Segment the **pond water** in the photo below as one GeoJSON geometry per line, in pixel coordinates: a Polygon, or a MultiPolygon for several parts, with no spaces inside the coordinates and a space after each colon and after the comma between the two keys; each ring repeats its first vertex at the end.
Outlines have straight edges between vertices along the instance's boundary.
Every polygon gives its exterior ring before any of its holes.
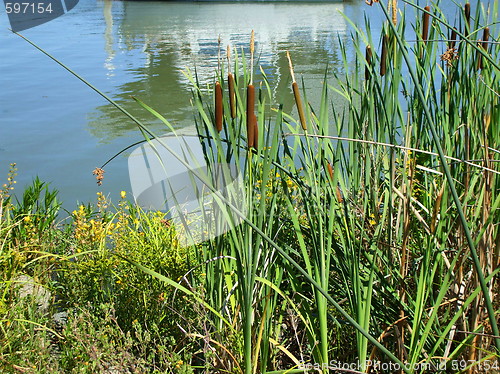
{"type": "MultiPolygon", "coordinates": [[[[248,50],[250,32],[254,28],[258,61],[275,87],[276,102],[285,102],[285,110],[292,110],[292,98],[286,53],[288,49],[292,55],[297,76],[304,78],[307,87],[318,93],[327,64],[330,69],[336,69],[342,64],[338,44],[339,38],[349,45],[352,29],[342,14],[358,25],[364,24],[364,11],[371,21],[373,34],[379,38],[382,14],[362,1],[306,3],[290,2],[193,2],[103,1],[82,0],[69,14],[21,33],[58,59],[158,132],[163,131],[160,125],[130,98],[136,96],[159,111],[177,128],[192,129],[194,112],[191,106],[190,84],[182,72],[185,68],[196,69],[202,81],[212,81],[217,64],[218,37],[223,47],[230,45],[248,50]]],[[[96,191],[102,191],[117,201],[121,190],[130,191],[126,154],[119,156],[107,166],[103,185],[98,187],[91,171],[125,147],[141,139],[141,134],[131,121],[95,92],[19,37],[7,30],[8,20],[3,8],[0,18],[0,181],[5,181],[9,163],[16,162],[18,167],[18,192],[37,175],[59,191],[66,209],[73,210],[78,202],[95,201],[96,191]]]]}

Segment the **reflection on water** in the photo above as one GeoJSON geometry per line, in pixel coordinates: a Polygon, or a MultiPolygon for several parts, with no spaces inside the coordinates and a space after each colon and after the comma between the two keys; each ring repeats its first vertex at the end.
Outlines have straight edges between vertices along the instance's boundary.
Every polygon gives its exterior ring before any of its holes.
{"type": "MultiPolygon", "coordinates": [[[[285,50],[291,51],[298,78],[303,78],[308,91],[308,100],[314,104],[318,102],[326,65],[331,70],[340,69],[339,39],[345,42],[349,48],[352,29],[341,12],[359,26],[364,24],[366,10],[376,44],[380,33],[382,12],[376,7],[369,7],[361,0],[315,3],[281,2],[150,2],[146,1],[80,0],[78,6],[63,16],[24,32],[26,36],[60,60],[144,122],[151,122],[153,130],[161,133],[165,130],[132,100],[130,96],[136,96],[156,109],[178,128],[188,128],[192,125],[193,111],[190,105],[190,86],[182,71],[187,68],[196,69],[202,83],[212,82],[217,65],[218,39],[220,35],[223,48],[228,44],[248,54],[249,33],[255,29],[258,60],[271,82],[276,103],[284,103],[285,112],[292,112],[292,97],[285,50]]],[[[130,120],[90,89],[5,28],[0,29],[0,181],[6,177],[9,162],[16,162],[19,168],[18,185],[20,190],[37,175],[60,191],[60,197],[71,211],[76,201],[92,201],[98,189],[117,198],[120,190],[130,190],[126,153],[107,166],[103,186],[97,187],[91,171],[122,149],[140,139],[140,134],[130,120]]],[[[452,19],[457,10],[451,2],[443,2],[442,10],[450,9],[452,19]]],[[[7,15],[0,6],[0,25],[8,25],[7,15]]],[[[352,59],[353,51],[348,49],[347,57],[352,59]]]]}
{"type": "Polygon", "coordinates": [[[107,56],[104,66],[109,70],[109,76],[112,76],[115,68],[113,64],[113,60],[115,56],[116,52],[114,47],[113,24],[113,17],[112,10],[113,0],[104,0],[103,7],[103,13],[106,24],[106,27],[104,33],[105,41],[105,49],[107,56]]]}
{"type": "MultiPolygon", "coordinates": [[[[335,71],[342,66],[338,40],[349,43],[347,23],[342,13],[349,13],[356,18],[361,4],[342,3],[223,3],[113,2],[106,0],[103,4],[104,17],[106,21],[105,35],[107,56],[106,65],[111,75],[115,68],[112,62],[118,48],[121,54],[141,55],[141,63],[126,68],[131,79],[116,87],[112,97],[119,103],[125,105],[139,119],[153,123],[153,129],[161,131],[159,123],[137,106],[131,105],[131,95],[138,97],[159,111],[177,128],[192,126],[193,111],[190,104],[190,83],[182,71],[188,68],[196,72],[202,84],[213,82],[218,63],[219,37],[223,52],[228,44],[241,53],[248,54],[250,31],[255,29],[257,64],[263,68],[273,88],[275,103],[285,103],[285,110],[292,110],[292,100],[286,50],[291,50],[297,72],[314,92],[320,87],[326,66],[335,71]],[[118,43],[114,44],[114,37],[110,30],[114,26],[118,43]]],[[[135,125],[124,118],[112,105],[106,104],[97,108],[91,116],[89,126],[91,133],[102,141],[107,142],[135,129],[135,125]]]]}

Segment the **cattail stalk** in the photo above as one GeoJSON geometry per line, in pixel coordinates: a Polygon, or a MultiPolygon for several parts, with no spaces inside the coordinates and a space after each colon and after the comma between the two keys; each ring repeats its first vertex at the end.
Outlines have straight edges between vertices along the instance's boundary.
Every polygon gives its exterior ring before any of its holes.
{"type": "Polygon", "coordinates": [[[384,34],[382,41],[382,50],[381,54],[380,71],[380,75],[383,76],[386,74],[387,58],[387,53],[388,35],[386,34],[384,34]]]}
{"type": "Polygon", "coordinates": [[[254,30],[251,31],[250,48],[250,52],[251,56],[250,67],[251,67],[250,72],[250,84],[253,84],[253,71],[254,57],[255,41],[254,30]]]}
{"type": "Polygon", "coordinates": [[[397,9],[398,11],[397,4],[397,0],[392,0],[392,6],[391,4],[392,10],[392,21],[395,27],[396,25],[397,27],[397,9]]]}
{"type": "Polygon", "coordinates": [[[259,141],[259,131],[257,118],[254,114],[253,119],[253,147],[254,149],[258,149],[259,141]]]}
{"type": "Polygon", "coordinates": [[[221,67],[221,37],[219,34],[218,41],[218,71],[220,71],[221,67]]]}
{"type": "Polygon", "coordinates": [[[423,17],[422,35],[422,39],[424,43],[427,43],[428,39],[429,31],[429,27],[430,15],[428,12],[430,12],[430,6],[425,6],[424,9],[426,12],[424,12],[423,17]]]}
{"type": "Polygon", "coordinates": [[[250,46],[251,60],[250,69],[251,73],[250,78],[250,82],[247,86],[247,115],[246,119],[247,131],[247,144],[249,149],[254,146],[255,136],[256,118],[254,110],[255,102],[255,88],[253,84],[253,68],[254,46],[254,32],[252,29],[251,35],[250,46]]]}
{"type": "Polygon", "coordinates": [[[370,67],[371,67],[372,53],[371,47],[369,45],[366,47],[365,54],[366,61],[365,72],[365,79],[367,82],[370,78],[371,74],[370,67]]]}
{"type": "Polygon", "coordinates": [[[289,69],[291,74],[292,80],[292,88],[299,116],[299,119],[302,127],[305,132],[307,130],[307,126],[301,98],[299,88],[295,78],[292,61],[289,53],[287,50],[287,56],[289,64],[289,69]]]}

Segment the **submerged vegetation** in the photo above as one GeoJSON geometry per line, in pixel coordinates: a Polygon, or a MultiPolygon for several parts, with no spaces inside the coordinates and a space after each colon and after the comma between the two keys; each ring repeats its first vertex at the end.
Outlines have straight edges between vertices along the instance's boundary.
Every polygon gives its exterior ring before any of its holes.
{"type": "MultiPolygon", "coordinates": [[[[456,21],[445,20],[439,8],[414,6],[417,19],[412,24],[405,16],[398,20],[394,0],[390,11],[382,1],[371,8],[388,16],[380,36],[354,26],[355,62],[351,62],[341,43],[344,75],[326,72],[320,102],[309,102],[307,87],[300,86],[293,68],[293,51],[288,55],[296,113],[285,113],[273,103],[272,91],[264,74],[255,74],[252,34],[249,55],[228,48],[227,65],[221,62],[213,83],[207,88],[186,72],[192,83],[197,130],[209,170],[223,161],[237,165],[243,175],[247,210],[239,211],[226,196],[218,195],[224,218],[233,227],[229,232],[194,246],[182,247],[171,223],[162,212],[146,212],[128,202],[123,192],[116,207],[100,193],[95,204],[81,205],[64,222],[58,222],[59,201],[48,186],[36,179],[18,200],[13,195],[15,165],[0,195],[0,259],[2,272],[0,310],[0,366],[3,372],[147,372],[296,373],[308,371],[334,371],[386,373],[483,372],[499,371],[500,335],[498,331],[500,251],[500,87],[499,80],[498,1],[491,1],[486,9],[479,0],[474,15],[467,3],[456,21]],[[417,41],[405,41],[411,31],[417,41]]],[[[144,125],[136,121],[148,139],[153,136],[144,125]]],[[[103,168],[97,168],[98,183],[103,182],[103,168]]],[[[154,110],[137,100],[145,109],[158,116],[154,110]]]]}

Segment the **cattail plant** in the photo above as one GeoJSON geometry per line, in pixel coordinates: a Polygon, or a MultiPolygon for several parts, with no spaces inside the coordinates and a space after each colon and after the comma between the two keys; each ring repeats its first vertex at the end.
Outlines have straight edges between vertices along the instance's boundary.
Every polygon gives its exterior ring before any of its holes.
{"type": "Polygon", "coordinates": [[[299,89],[298,85],[296,81],[292,62],[291,57],[289,52],[287,50],[287,57],[289,64],[289,68],[292,79],[292,88],[297,108],[299,116],[299,119],[303,130],[305,131],[307,130],[307,126],[303,107],[299,89]]]}
{"type": "Polygon", "coordinates": [[[386,73],[387,61],[388,35],[384,33],[382,40],[382,49],[381,53],[380,70],[380,76],[384,76],[386,73]]]}

